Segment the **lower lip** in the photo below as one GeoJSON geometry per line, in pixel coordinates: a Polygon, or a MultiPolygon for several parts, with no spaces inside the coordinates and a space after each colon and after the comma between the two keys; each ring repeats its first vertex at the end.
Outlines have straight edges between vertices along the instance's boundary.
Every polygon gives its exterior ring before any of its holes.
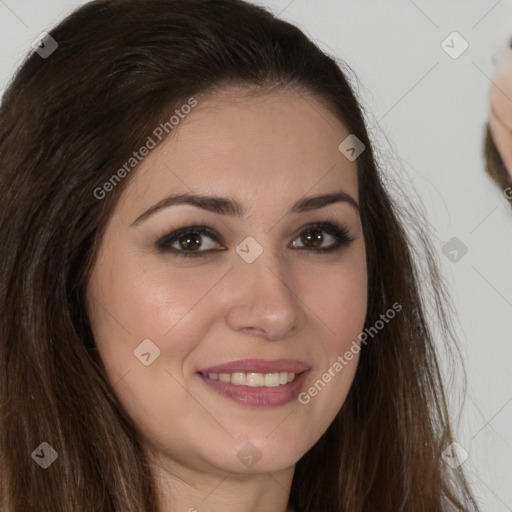
{"type": "Polygon", "coordinates": [[[283,405],[297,399],[309,371],[309,369],[297,375],[293,381],[286,384],[273,387],[252,387],[244,385],[235,385],[229,382],[223,382],[211,379],[204,375],[199,374],[205,383],[212,389],[221,395],[243,405],[255,407],[274,407],[283,405]]]}

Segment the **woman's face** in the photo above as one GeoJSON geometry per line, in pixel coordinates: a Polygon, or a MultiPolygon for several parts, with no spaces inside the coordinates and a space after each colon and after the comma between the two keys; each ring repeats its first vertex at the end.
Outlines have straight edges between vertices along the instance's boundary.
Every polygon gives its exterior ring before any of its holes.
{"type": "Polygon", "coordinates": [[[344,403],[356,370],[357,355],[336,372],[332,365],[351,347],[364,326],[367,302],[367,275],[363,235],[358,206],[357,162],[348,160],[337,148],[351,133],[313,97],[289,90],[249,96],[243,89],[230,88],[203,101],[181,122],[170,138],[158,145],[138,167],[109,221],[88,286],[88,311],[97,347],[116,396],[140,430],[147,447],[170,467],[236,473],[265,472],[290,468],[321,437],[344,403]],[[298,401],[317,382],[316,392],[298,401]],[[321,377],[330,370],[331,379],[321,377]]]}

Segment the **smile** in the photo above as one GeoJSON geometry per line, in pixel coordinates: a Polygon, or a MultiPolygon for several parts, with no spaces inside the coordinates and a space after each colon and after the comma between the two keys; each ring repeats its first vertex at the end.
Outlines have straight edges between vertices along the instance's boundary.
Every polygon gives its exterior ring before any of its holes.
{"type": "Polygon", "coordinates": [[[256,407],[271,407],[280,406],[295,400],[303,387],[306,378],[310,371],[310,366],[303,362],[288,360],[267,361],[263,360],[247,359],[203,369],[197,372],[205,384],[212,390],[223,397],[242,405],[256,407]]]}

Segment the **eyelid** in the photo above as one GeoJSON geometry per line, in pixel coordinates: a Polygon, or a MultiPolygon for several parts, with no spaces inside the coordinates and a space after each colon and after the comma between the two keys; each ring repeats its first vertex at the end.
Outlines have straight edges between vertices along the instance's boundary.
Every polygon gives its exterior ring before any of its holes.
{"type": "MultiPolygon", "coordinates": [[[[175,249],[170,246],[183,235],[193,233],[207,236],[220,245],[224,245],[221,236],[216,230],[204,225],[194,225],[194,224],[174,230],[160,238],[155,243],[156,248],[162,252],[168,253],[178,257],[200,257],[220,251],[227,250],[227,248],[190,251],[175,249]]],[[[340,224],[337,220],[324,220],[303,225],[294,234],[290,244],[294,242],[303,232],[314,229],[318,229],[327,233],[335,238],[335,242],[333,246],[324,248],[294,247],[295,250],[319,254],[342,249],[350,244],[355,239],[350,233],[349,229],[340,224]]]]}
{"type": "Polygon", "coordinates": [[[292,243],[298,238],[302,232],[315,229],[325,232],[334,237],[335,241],[333,245],[327,247],[315,248],[310,248],[303,246],[295,247],[296,250],[303,251],[314,255],[317,254],[327,253],[341,250],[345,247],[349,246],[355,239],[350,233],[349,229],[343,226],[336,221],[323,221],[319,222],[315,222],[302,227],[298,233],[298,235],[293,238],[292,243]]]}
{"type": "MultiPolygon", "coordinates": [[[[171,232],[158,239],[155,244],[157,248],[162,251],[167,251],[177,253],[187,252],[184,251],[173,250],[170,246],[173,242],[177,240],[180,236],[191,233],[196,233],[207,236],[211,238],[221,245],[223,245],[221,235],[215,230],[207,226],[201,225],[190,225],[174,230],[171,232]]],[[[197,251],[197,253],[205,253],[208,251],[197,251]]],[[[220,250],[219,248],[214,250],[220,250]]]]}

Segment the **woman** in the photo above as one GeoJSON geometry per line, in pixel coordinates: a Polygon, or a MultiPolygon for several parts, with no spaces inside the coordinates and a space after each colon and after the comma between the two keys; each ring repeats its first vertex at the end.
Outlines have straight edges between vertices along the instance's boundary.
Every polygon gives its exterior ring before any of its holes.
{"type": "MultiPolygon", "coordinates": [[[[2,99],[0,138],[2,206],[1,347],[2,510],[147,511],[416,511],[478,510],[459,464],[446,464],[446,452],[454,446],[432,335],[409,240],[381,180],[359,106],[341,68],[295,27],[242,0],[97,0],[82,7],[57,26],[22,66],[2,99]]],[[[441,284],[427,244],[425,253],[440,328],[449,337],[441,284]]]]}
{"type": "Polygon", "coordinates": [[[499,58],[498,66],[492,80],[489,97],[490,107],[489,121],[486,128],[484,148],[484,153],[487,172],[503,191],[508,200],[512,200],[512,40],[499,58]]]}

